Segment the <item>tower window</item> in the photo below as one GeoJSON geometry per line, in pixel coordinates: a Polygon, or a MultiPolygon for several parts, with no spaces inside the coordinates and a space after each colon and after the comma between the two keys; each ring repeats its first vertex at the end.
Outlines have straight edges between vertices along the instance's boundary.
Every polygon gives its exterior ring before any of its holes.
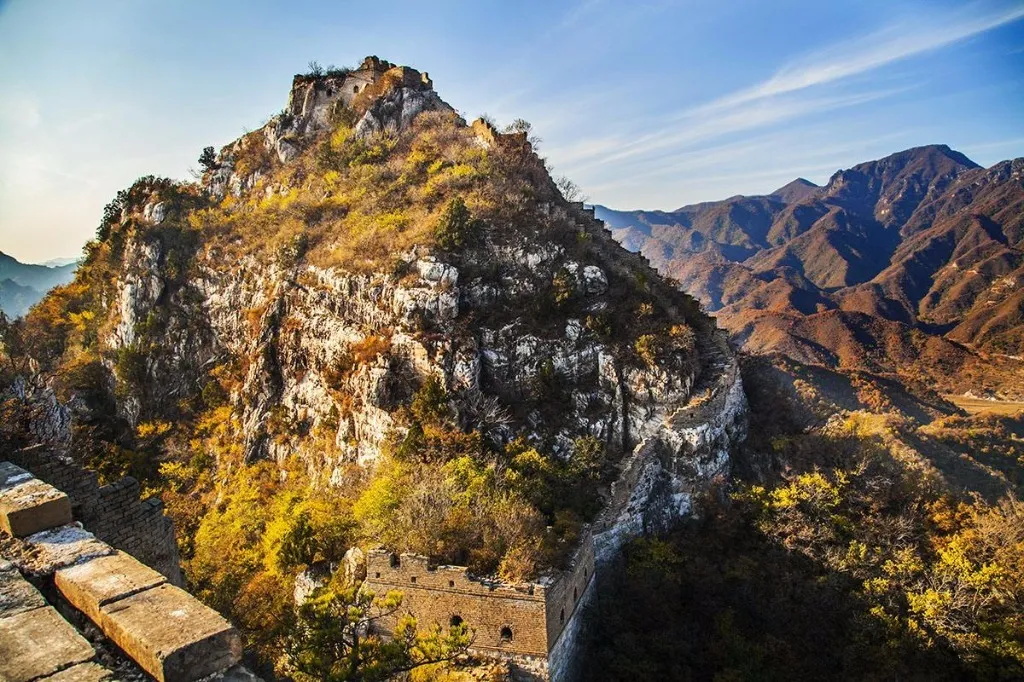
{"type": "Polygon", "coordinates": [[[563,608],[560,613],[560,623],[564,623],[565,619],[565,612],[564,608],[563,608]]]}
{"type": "Polygon", "coordinates": [[[401,560],[398,554],[392,554],[390,557],[390,566],[393,568],[398,568],[401,564],[401,560]]]}
{"type": "Polygon", "coordinates": [[[450,620],[450,627],[460,627],[463,623],[463,619],[458,615],[453,615],[450,620]]]}
{"type": "Polygon", "coordinates": [[[577,598],[578,600],[578,592],[577,588],[574,587],[574,602],[577,598]]]}
{"type": "Polygon", "coordinates": [[[511,627],[506,626],[501,629],[500,633],[501,643],[508,643],[512,641],[513,637],[513,633],[511,627]]]}
{"type": "Polygon", "coordinates": [[[455,581],[453,580],[449,580],[448,583],[449,583],[449,587],[455,587],[455,581]]]}
{"type": "Polygon", "coordinates": [[[359,91],[359,86],[357,85],[356,84],[353,88],[353,93],[358,93],[359,91]]]}
{"type": "Polygon", "coordinates": [[[412,576],[410,579],[412,583],[416,583],[417,582],[417,578],[416,576],[412,576]]]}

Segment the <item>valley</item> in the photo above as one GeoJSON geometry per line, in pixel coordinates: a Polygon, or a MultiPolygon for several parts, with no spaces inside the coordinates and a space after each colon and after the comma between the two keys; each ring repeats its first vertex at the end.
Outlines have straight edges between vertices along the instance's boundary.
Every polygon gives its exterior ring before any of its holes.
{"type": "Polygon", "coordinates": [[[958,407],[972,414],[988,413],[1004,415],[1014,415],[1024,411],[1024,402],[989,400],[964,396],[962,395],[947,394],[942,397],[958,407]]]}

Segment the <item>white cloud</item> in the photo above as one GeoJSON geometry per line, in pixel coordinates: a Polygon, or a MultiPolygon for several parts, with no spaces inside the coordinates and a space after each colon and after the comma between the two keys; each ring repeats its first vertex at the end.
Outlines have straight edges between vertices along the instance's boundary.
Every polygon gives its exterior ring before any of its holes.
{"type": "MultiPolygon", "coordinates": [[[[707,102],[673,112],[654,121],[626,123],[613,132],[550,150],[551,158],[594,195],[607,191],[620,197],[628,186],[646,193],[639,180],[682,178],[685,173],[688,182],[751,178],[730,173],[714,178],[698,178],[688,172],[699,166],[709,170],[728,163],[735,156],[730,143],[742,150],[752,131],[775,128],[824,112],[847,109],[907,92],[919,84],[915,82],[883,87],[876,74],[869,80],[855,78],[894,63],[962,41],[1024,17],[1024,4],[997,11],[975,4],[954,13],[922,18],[914,23],[895,22],[874,33],[830,47],[787,64],[765,80],[707,102]]],[[[826,166],[819,163],[801,167],[818,170],[826,166]]],[[[762,158],[772,159],[772,153],[762,151],[762,158]]]]}
{"type": "Polygon", "coordinates": [[[783,68],[770,78],[749,88],[738,91],[707,104],[702,108],[709,111],[734,107],[741,104],[823,85],[873,70],[901,60],[944,47],[1023,18],[1024,9],[1024,5],[982,16],[973,16],[978,6],[973,6],[952,16],[945,17],[945,22],[912,26],[903,23],[894,24],[874,34],[836,46],[822,52],[805,57],[798,62],[783,68]]]}

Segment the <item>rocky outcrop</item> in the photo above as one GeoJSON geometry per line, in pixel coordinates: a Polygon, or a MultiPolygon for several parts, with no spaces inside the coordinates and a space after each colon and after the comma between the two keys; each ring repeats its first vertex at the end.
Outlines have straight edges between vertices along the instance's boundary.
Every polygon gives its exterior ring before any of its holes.
{"type": "Polygon", "coordinates": [[[719,335],[716,346],[708,355],[702,382],[689,403],[675,411],[665,414],[659,428],[636,446],[632,454],[622,462],[620,476],[612,487],[611,500],[593,526],[595,556],[599,565],[613,558],[625,542],[642,534],[665,530],[675,519],[692,513],[694,496],[708,490],[716,479],[725,480],[728,475],[731,448],[745,438],[747,425],[747,403],[738,366],[723,337],[719,335]]]}
{"type": "Polygon", "coordinates": [[[427,111],[454,111],[433,89],[433,83],[427,75],[409,67],[397,66],[374,57],[367,57],[356,70],[343,69],[314,74],[295,76],[285,110],[271,119],[259,129],[223,148],[217,156],[216,166],[205,178],[207,188],[215,197],[223,197],[229,192],[237,196],[249,190],[273,162],[286,163],[298,156],[309,141],[333,127],[342,117],[356,115],[355,135],[363,137],[382,132],[397,134],[409,127],[416,116],[427,111]],[[260,167],[253,167],[251,161],[240,165],[242,157],[260,159],[260,167]]]}

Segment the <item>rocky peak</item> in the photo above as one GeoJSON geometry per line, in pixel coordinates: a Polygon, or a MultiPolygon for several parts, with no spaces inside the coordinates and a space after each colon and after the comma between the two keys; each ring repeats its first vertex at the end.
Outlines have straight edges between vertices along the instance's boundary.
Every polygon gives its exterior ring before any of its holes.
{"type": "Polygon", "coordinates": [[[951,149],[946,145],[929,145],[905,150],[875,161],[860,164],[849,169],[839,171],[833,175],[823,192],[823,198],[851,212],[865,216],[872,215],[880,223],[887,226],[904,223],[921,203],[940,194],[960,175],[979,166],[962,154],[951,149]]]}
{"type": "Polygon", "coordinates": [[[777,189],[769,194],[770,197],[778,199],[788,204],[793,203],[797,203],[805,199],[816,196],[821,192],[822,188],[816,184],[803,178],[798,178],[777,189]]]}
{"type": "Polygon", "coordinates": [[[333,69],[294,76],[286,108],[279,114],[270,118],[265,125],[222,148],[217,158],[217,167],[205,175],[204,182],[211,194],[221,198],[229,192],[237,196],[254,186],[255,182],[277,163],[287,163],[340,122],[346,120],[355,123],[355,135],[362,137],[379,132],[397,134],[409,127],[416,116],[426,111],[455,111],[438,96],[428,75],[406,66],[398,66],[374,56],[367,56],[357,69],[333,69]]]}

